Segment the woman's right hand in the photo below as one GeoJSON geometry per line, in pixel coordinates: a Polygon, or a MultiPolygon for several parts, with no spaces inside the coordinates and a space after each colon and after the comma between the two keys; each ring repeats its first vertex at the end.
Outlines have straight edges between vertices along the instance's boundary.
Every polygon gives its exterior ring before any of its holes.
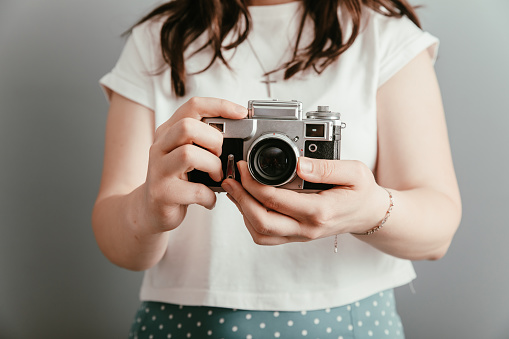
{"type": "Polygon", "coordinates": [[[179,226],[185,217],[188,204],[198,204],[212,210],[216,201],[215,193],[203,184],[188,182],[187,173],[195,169],[207,172],[213,180],[220,181],[223,175],[219,157],[222,149],[223,136],[219,131],[200,121],[205,117],[222,117],[230,119],[240,119],[245,117],[247,113],[246,108],[226,100],[214,98],[202,98],[194,97],[178,108],[170,119],[156,129],[153,145],[150,147],[147,178],[144,187],[143,210],[145,215],[147,231],[151,233],[158,233],[172,230],[179,226]]]}

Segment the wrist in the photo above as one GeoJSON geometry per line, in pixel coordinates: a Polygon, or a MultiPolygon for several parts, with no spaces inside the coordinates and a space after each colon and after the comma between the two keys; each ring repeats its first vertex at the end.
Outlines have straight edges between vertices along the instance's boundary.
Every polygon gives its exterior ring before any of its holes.
{"type": "Polygon", "coordinates": [[[146,203],[147,199],[146,195],[145,184],[144,183],[127,195],[125,210],[128,220],[127,222],[133,235],[139,239],[154,236],[161,233],[154,224],[153,218],[147,207],[146,203]]]}
{"type": "Polygon", "coordinates": [[[383,214],[378,211],[378,220],[372,225],[376,225],[359,232],[353,232],[350,234],[357,235],[370,235],[381,230],[389,219],[391,215],[394,205],[394,198],[392,192],[384,187],[378,186],[383,193],[384,198],[377,200],[385,202],[381,205],[385,207],[385,211],[383,214]],[[384,216],[381,218],[380,220],[380,216],[384,216]]]}

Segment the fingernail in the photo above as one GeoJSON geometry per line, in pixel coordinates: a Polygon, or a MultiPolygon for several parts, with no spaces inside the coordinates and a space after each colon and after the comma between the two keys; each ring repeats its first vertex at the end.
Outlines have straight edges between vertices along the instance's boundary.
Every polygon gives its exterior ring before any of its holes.
{"type": "Polygon", "coordinates": [[[232,188],[230,184],[228,182],[224,181],[223,182],[221,186],[227,193],[231,194],[232,190],[232,188]]]}
{"type": "Polygon", "coordinates": [[[299,167],[300,171],[304,174],[310,174],[312,171],[312,165],[311,161],[305,158],[299,158],[299,167]]]}

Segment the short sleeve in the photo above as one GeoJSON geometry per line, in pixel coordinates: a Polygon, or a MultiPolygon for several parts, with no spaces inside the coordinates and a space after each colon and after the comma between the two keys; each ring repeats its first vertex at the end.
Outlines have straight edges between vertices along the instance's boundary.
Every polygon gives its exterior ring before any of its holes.
{"type": "Polygon", "coordinates": [[[439,41],[435,36],[423,31],[417,26],[407,17],[397,18],[389,18],[379,14],[377,22],[378,39],[379,61],[379,71],[378,88],[382,85],[418,55],[426,49],[432,58],[434,63],[437,57],[439,41]]]}
{"type": "Polygon", "coordinates": [[[154,63],[154,52],[157,45],[156,38],[152,32],[148,23],[144,23],[134,28],[126,43],[118,61],[113,69],[101,78],[99,82],[103,89],[109,101],[112,91],[153,110],[155,105],[154,94],[153,74],[156,70],[154,63]]]}

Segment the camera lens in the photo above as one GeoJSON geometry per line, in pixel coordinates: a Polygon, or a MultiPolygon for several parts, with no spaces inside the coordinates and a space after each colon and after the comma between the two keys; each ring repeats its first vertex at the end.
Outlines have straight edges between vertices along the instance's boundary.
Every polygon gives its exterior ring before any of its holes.
{"type": "Polygon", "coordinates": [[[269,177],[279,177],[287,171],[289,162],[287,157],[283,151],[279,148],[274,146],[269,146],[267,145],[259,150],[257,156],[257,168],[259,168],[262,173],[269,177]]]}
{"type": "Polygon", "coordinates": [[[263,137],[253,143],[252,147],[248,155],[248,163],[250,171],[254,178],[259,182],[267,185],[278,186],[282,185],[293,179],[295,175],[298,153],[290,140],[286,141],[286,137],[270,135],[272,137],[263,137]]]}

